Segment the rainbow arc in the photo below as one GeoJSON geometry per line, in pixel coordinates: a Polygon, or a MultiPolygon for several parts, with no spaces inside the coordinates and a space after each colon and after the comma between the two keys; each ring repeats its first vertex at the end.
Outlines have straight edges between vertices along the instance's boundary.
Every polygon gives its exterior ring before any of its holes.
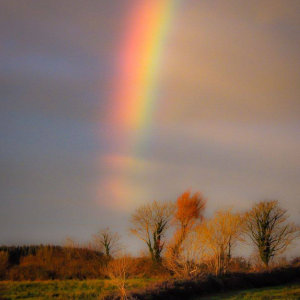
{"type": "MultiPolygon", "coordinates": [[[[141,171],[141,164],[128,163],[124,165],[124,161],[132,161],[131,158],[139,156],[145,147],[151,135],[152,123],[153,116],[159,97],[159,81],[168,34],[171,29],[172,20],[180,2],[179,0],[136,0],[130,5],[124,28],[124,34],[121,42],[120,51],[120,55],[117,60],[117,74],[116,83],[113,87],[113,91],[112,102],[114,107],[111,119],[115,127],[121,136],[125,137],[121,152],[127,154],[130,158],[120,158],[120,156],[109,155],[109,164],[114,168],[129,168],[128,172],[137,171],[141,171]]],[[[123,186],[124,190],[124,182],[117,183],[114,177],[113,182],[114,189],[123,186]]]]}

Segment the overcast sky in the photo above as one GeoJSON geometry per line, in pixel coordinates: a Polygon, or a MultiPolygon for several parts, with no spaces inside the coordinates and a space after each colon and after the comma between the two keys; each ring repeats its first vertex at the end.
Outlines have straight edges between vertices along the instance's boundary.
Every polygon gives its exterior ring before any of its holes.
{"type": "MultiPolygon", "coordinates": [[[[252,0],[248,1],[230,0],[183,0],[176,8],[166,37],[159,80],[159,94],[151,120],[151,131],[141,151],[129,153],[124,150],[124,138],[108,117],[116,107],[112,105],[111,92],[118,70],[117,59],[122,54],[121,41],[124,36],[124,20],[137,2],[129,0],[35,0],[20,1],[12,0],[1,0],[0,8],[0,244],[50,243],[61,244],[66,236],[71,236],[83,242],[88,240],[99,228],[108,226],[123,233],[125,241],[130,215],[136,207],[153,200],[175,200],[184,190],[200,191],[208,198],[207,217],[216,209],[232,205],[241,210],[247,209],[256,201],[267,199],[279,199],[282,206],[288,209],[292,219],[299,220],[300,197],[300,0],[252,0]]],[[[139,249],[137,240],[131,237],[128,241],[133,249],[139,249]]]]}

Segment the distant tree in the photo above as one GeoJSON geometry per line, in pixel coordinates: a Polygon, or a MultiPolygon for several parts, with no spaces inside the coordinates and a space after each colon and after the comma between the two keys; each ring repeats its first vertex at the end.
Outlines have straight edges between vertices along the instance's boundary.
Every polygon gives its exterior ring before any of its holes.
{"type": "Polygon", "coordinates": [[[300,256],[297,256],[293,258],[291,262],[291,265],[294,266],[300,266],[300,256]]]}
{"type": "MultiPolygon", "coordinates": [[[[44,245],[25,245],[21,246],[0,246],[0,251],[8,252],[9,258],[9,263],[12,265],[16,265],[20,263],[20,259],[23,257],[30,255],[36,255],[36,254],[40,248],[41,249],[45,247],[44,245]]],[[[54,246],[57,248],[62,248],[59,246],[54,246]]]]}
{"type": "Polygon", "coordinates": [[[74,258],[78,257],[80,245],[76,240],[71,237],[66,237],[65,242],[63,248],[63,249],[66,254],[68,259],[71,260],[74,258]]]}
{"type": "Polygon", "coordinates": [[[243,240],[243,228],[244,218],[242,214],[232,212],[232,209],[216,211],[212,219],[203,221],[197,229],[198,237],[205,248],[206,255],[205,259],[209,267],[215,274],[215,275],[226,274],[232,257],[232,252],[237,243],[238,242],[243,240]]]}
{"type": "Polygon", "coordinates": [[[278,200],[273,200],[269,201],[262,201],[253,205],[252,209],[247,213],[246,232],[257,248],[260,257],[265,266],[268,267],[270,261],[275,255],[282,254],[300,234],[300,227],[293,222],[287,222],[288,217],[287,212],[288,211],[278,206],[278,200]]]}
{"type": "Polygon", "coordinates": [[[57,254],[57,252],[53,246],[48,245],[38,250],[35,257],[36,257],[37,260],[40,260],[44,262],[44,264],[48,266],[48,267],[52,267],[52,263],[55,258],[55,257],[57,254]]]}
{"type": "Polygon", "coordinates": [[[144,205],[139,208],[133,213],[131,217],[131,221],[132,227],[130,228],[130,232],[135,235],[147,244],[148,249],[153,262],[157,263],[161,261],[161,253],[163,249],[164,245],[163,239],[166,231],[172,218],[175,208],[174,204],[170,202],[165,203],[161,203],[154,201],[150,204],[144,205]]]}
{"type": "Polygon", "coordinates": [[[8,252],[0,251],[0,278],[3,278],[5,274],[5,272],[9,265],[9,257],[8,252]]]}
{"type": "Polygon", "coordinates": [[[192,196],[190,191],[186,191],[177,199],[176,208],[175,214],[173,219],[176,227],[177,227],[172,240],[168,247],[168,255],[174,259],[178,256],[181,249],[183,243],[195,226],[197,222],[203,219],[203,214],[206,205],[206,201],[202,195],[198,191],[192,196]]]}
{"type": "Polygon", "coordinates": [[[92,244],[94,248],[94,250],[104,253],[108,257],[113,256],[119,252],[122,248],[121,241],[120,243],[121,237],[118,233],[114,232],[113,232],[108,228],[104,228],[106,229],[101,229],[96,233],[98,234],[93,235],[93,239],[92,244]]]}
{"type": "Polygon", "coordinates": [[[255,248],[251,255],[249,256],[248,260],[248,264],[251,268],[252,270],[257,271],[262,271],[264,269],[264,265],[256,248],[255,248]]]}

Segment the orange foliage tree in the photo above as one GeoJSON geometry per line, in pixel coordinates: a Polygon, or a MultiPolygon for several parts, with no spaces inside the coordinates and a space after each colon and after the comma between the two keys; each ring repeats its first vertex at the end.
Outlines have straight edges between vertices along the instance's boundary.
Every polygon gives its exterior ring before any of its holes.
{"type": "Polygon", "coordinates": [[[183,243],[195,226],[199,221],[203,220],[203,215],[206,205],[206,201],[202,195],[198,192],[192,195],[190,191],[185,191],[177,200],[176,207],[176,211],[174,217],[174,221],[176,228],[173,239],[170,244],[168,248],[168,255],[174,258],[178,256],[181,250],[183,243]]]}

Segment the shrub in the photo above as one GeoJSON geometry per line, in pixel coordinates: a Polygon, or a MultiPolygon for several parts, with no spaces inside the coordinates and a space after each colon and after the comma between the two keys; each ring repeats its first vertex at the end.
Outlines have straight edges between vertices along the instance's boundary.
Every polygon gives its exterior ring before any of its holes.
{"type": "Polygon", "coordinates": [[[291,265],[295,267],[300,266],[300,256],[296,256],[298,257],[293,258],[291,262],[291,265]]]}

